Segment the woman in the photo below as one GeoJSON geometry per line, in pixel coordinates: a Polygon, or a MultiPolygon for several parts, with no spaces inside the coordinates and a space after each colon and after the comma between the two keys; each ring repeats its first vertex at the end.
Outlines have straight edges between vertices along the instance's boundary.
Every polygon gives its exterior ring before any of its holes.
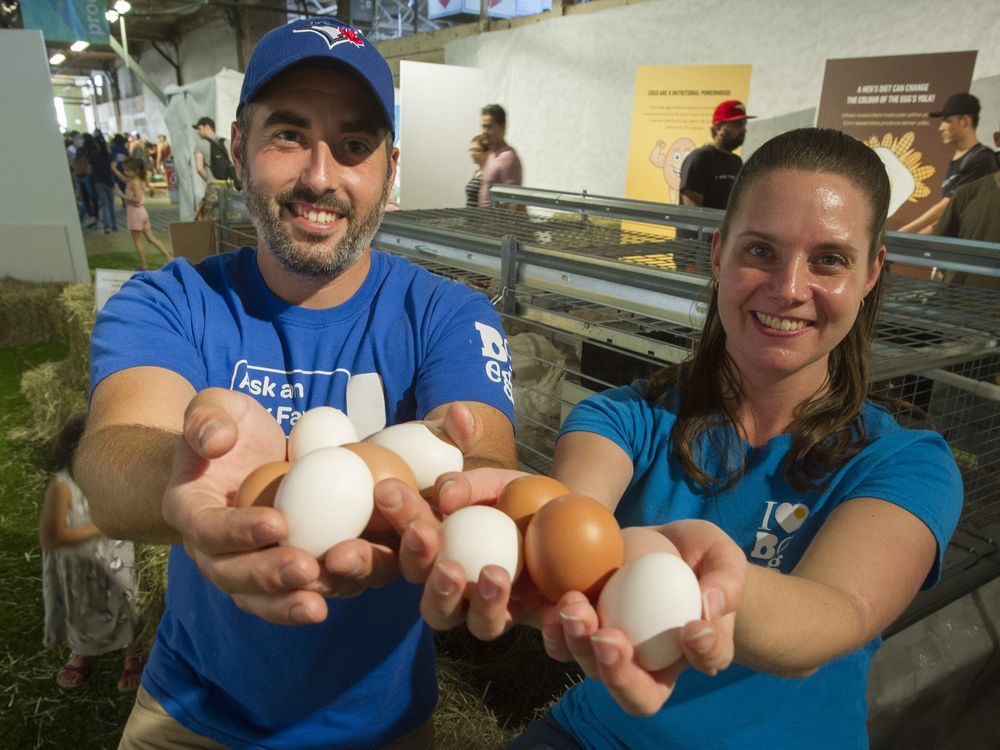
{"type": "MultiPolygon", "coordinates": [[[[544,718],[511,745],[516,748],[659,748],[702,747],[867,748],[865,696],[868,666],[883,629],[896,619],[919,589],[937,581],[945,546],[958,520],[962,499],[961,477],[945,441],[936,433],[905,429],[867,398],[871,342],[882,292],[883,232],[890,191],[885,169],[873,150],[836,130],[802,129],[779,135],[752,154],[735,183],[723,225],[713,238],[711,298],[700,342],[689,360],[647,381],[609,390],[578,404],[562,428],[550,473],[577,492],[589,495],[612,507],[621,525],[660,528],[699,573],[706,618],[683,628],[685,660],[706,674],[674,666],[653,674],[640,669],[622,631],[601,627],[587,598],[571,591],[551,610],[526,611],[524,595],[510,601],[510,583],[502,569],[489,568],[467,608],[461,604],[464,575],[452,562],[438,562],[428,576],[421,611],[434,628],[452,627],[463,618],[478,637],[496,637],[515,619],[540,624],[547,653],[558,659],[575,659],[591,678],[572,687],[544,718]],[[711,548],[724,552],[727,544],[741,553],[709,567],[692,550],[711,548]],[[733,542],[711,536],[720,527],[733,542]]],[[[492,498],[515,474],[483,470],[455,476],[438,494],[446,513],[473,499],[492,498]]],[[[425,527],[417,530],[420,540],[435,540],[425,527]]]]}
{"type": "Polygon", "coordinates": [[[485,137],[481,135],[476,135],[471,140],[469,148],[470,155],[475,165],[474,173],[465,186],[466,200],[466,208],[475,208],[478,204],[478,196],[482,178],[482,171],[488,156],[488,149],[485,137]]]}

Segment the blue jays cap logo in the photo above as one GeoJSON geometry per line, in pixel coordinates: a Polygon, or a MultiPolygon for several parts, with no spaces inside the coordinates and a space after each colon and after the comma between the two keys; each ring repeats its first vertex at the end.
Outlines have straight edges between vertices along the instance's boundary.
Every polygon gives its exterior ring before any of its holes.
{"type": "Polygon", "coordinates": [[[343,26],[335,26],[323,24],[318,24],[308,28],[294,29],[292,33],[314,33],[322,37],[327,44],[329,49],[332,49],[340,44],[349,43],[357,47],[361,47],[365,46],[365,40],[361,32],[351,27],[343,26]]]}

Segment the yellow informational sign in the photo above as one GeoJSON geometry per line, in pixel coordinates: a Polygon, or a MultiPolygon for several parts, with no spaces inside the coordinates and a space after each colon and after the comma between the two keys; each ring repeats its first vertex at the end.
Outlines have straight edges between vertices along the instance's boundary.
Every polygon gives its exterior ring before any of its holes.
{"type": "Polygon", "coordinates": [[[751,104],[747,102],[751,70],[751,65],[675,65],[637,67],[625,198],[677,204],[683,158],[692,150],[711,141],[710,127],[713,112],[718,103],[735,98],[746,104],[748,113],[755,114],[751,104]]]}

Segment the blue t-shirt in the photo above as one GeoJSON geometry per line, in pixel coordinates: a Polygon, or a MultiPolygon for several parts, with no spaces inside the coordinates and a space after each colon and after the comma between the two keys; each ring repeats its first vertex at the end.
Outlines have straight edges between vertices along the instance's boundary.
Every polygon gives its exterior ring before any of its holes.
{"type": "MultiPolygon", "coordinates": [[[[634,476],[615,512],[621,526],[655,525],[687,518],[702,518],[721,526],[743,549],[750,562],[789,573],[832,511],[851,498],[875,497],[903,507],[925,522],[937,541],[938,556],[923,586],[931,586],[939,576],[943,552],[960,516],[963,494],[960,474],[946,442],[936,432],[902,429],[885,410],[867,401],[862,411],[869,441],[864,449],[833,474],[821,491],[802,493],[787,484],[782,461],[791,445],[791,434],[779,435],[759,449],[745,446],[745,474],[736,486],[711,497],[699,493],[670,455],[670,432],[676,419],[676,394],[664,405],[651,405],[643,396],[642,382],[596,395],[580,403],[569,415],[561,432],[588,431],[615,441],[633,460],[634,476]]],[[[599,682],[588,679],[570,689],[552,711],[558,722],[572,732],[584,748],[678,749],[778,747],[788,750],[848,750],[867,747],[865,696],[870,658],[880,643],[878,637],[860,649],[828,663],[807,679],[789,679],[758,672],[736,664],[712,678],[689,668],[680,675],[676,689],[662,709],[650,718],[628,716],[599,682]]]]}
{"type": "MultiPolygon", "coordinates": [[[[247,393],[269,410],[287,433],[302,411],[325,404],[347,411],[362,437],[390,424],[422,418],[437,405],[458,400],[484,402],[513,418],[509,356],[498,316],[485,296],[433,275],[397,257],[373,251],[371,269],[358,292],[342,305],[321,311],[285,304],[268,289],[259,272],[254,248],[208,258],[196,267],[181,259],[156,272],[137,274],[114,295],[99,315],[92,338],[91,377],[93,388],[113,372],[136,366],[160,366],[182,375],[197,391],[213,385],[247,393]]],[[[238,609],[229,597],[203,578],[180,544],[170,550],[165,611],[142,683],[181,724],[229,747],[307,748],[378,747],[418,727],[431,715],[437,699],[432,636],[417,611],[422,588],[400,580],[352,599],[330,601],[327,621],[306,627],[276,626],[238,609]]]]}

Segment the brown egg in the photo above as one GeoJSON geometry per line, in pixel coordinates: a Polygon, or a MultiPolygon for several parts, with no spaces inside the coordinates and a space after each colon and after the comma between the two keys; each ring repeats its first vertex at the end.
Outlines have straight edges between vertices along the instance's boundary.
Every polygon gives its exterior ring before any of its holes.
{"type": "Polygon", "coordinates": [[[383,479],[396,478],[411,486],[414,490],[419,490],[415,476],[413,472],[408,465],[396,452],[374,443],[362,442],[343,444],[341,447],[351,451],[360,457],[368,467],[376,484],[383,479]]]}
{"type": "Polygon", "coordinates": [[[604,584],[616,570],[622,566],[624,557],[624,542],[618,523],[609,509],[595,499],[580,495],[567,495],[549,501],[536,512],[527,527],[524,541],[526,569],[537,588],[549,599],[554,602],[567,592],[573,590],[580,591],[595,603],[604,584]]]}
{"type": "Polygon", "coordinates": [[[273,506],[275,495],[282,479],[291,467],[290,463],[282,461],[265,464],[252,471],[244,480],[237,491],[234,500],[235,507],[264,506],[273,506]]]}
{"type": "Polygon", "coordinates": [[[503,489],[497,502],[497,508],[505,513],[514,520],[523,536],[532,517],[541,507],[554,498],[573,493],[570,489],[557,480],[546,476],[530,475],[518,478],[511,482],[503,489]]]}
{"type": "MultiPolygon", "coordinates": [[[[353,452],[363,460],[371,473],[376,484],[384,479],[393,478],[398,479],[418,491],[417,479],[410,467],[396,452],[377,444],[368,442],[357,442],[342,445],[342,447],[353,452]]],[[[376,507],[373,512],[364,534],[368,538],[381,542],[388,541],[395,534],[389,522],[376,507]]]]}

